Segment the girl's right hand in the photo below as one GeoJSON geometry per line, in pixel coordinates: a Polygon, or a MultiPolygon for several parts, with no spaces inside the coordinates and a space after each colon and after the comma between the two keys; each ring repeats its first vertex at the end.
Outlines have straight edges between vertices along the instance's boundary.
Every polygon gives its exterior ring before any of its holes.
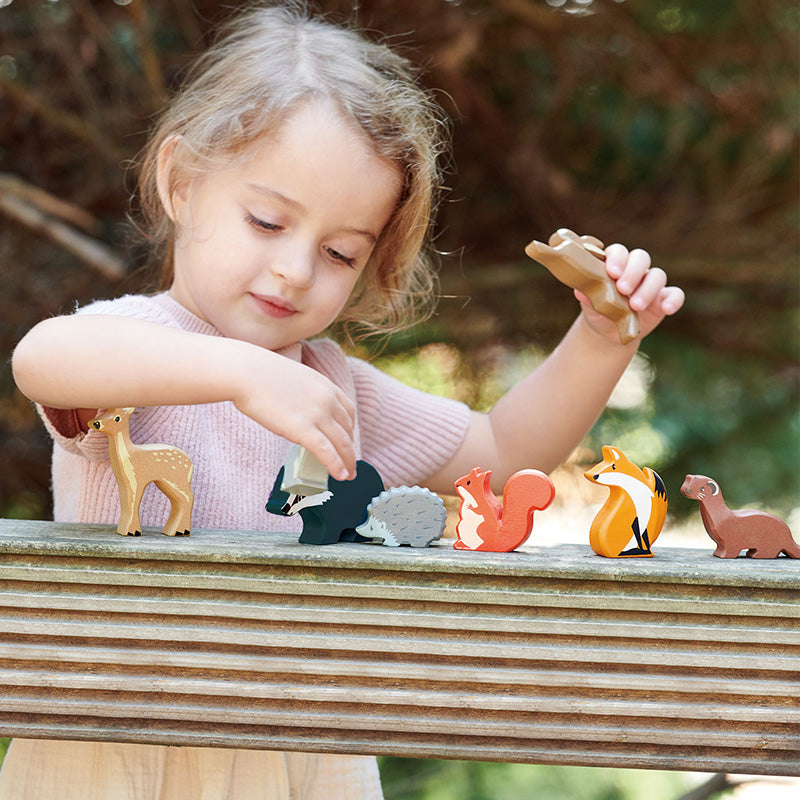
{"type": "Polygon", "coordinates": [[[304,447],[316,456],[334,479],[345,480],[355,478],[356,462],[354,443],[355,407],[349,397],[327,378],[309,367],[268,351],[261,351],[270,361],[269,370],[265,371],[262,365],[257,374],[269,376],[264,380],[254,379],[252,371],[243,383],[243,388],[233,400],[237,409],[273,432],[304,447]]]}
{"type": "Polygon", "coordinates": [[[321,374],[293,360],[242,341],[204,335],[128,317],[88,314],[49,318],[32,329],[16,347],[13,358],[14,377],[21,391],[34,402],[60,409],[93,409],[132,406],[182,405],[233,401],[238,409],[269,430],[303,446],[319,458],[334,478],[345,479],[355,476],[355,450],[353,441],[355,409],[347,395],[321,374]]]}

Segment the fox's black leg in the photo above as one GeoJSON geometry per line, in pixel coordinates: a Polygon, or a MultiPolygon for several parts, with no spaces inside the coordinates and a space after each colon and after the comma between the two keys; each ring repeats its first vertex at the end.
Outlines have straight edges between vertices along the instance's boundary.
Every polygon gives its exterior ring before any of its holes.
{"type": "Polygon", "coordinates": [[[632,523],[632,528],[638,547],[632,548],[628,550],[621,552],[620,556],[650,555],[651,553],[648,533],[646,529],[642,534],[639,530],[639,521],[637,516],[632,523]]]}
{"type": "Polygon", "coordinates": [[[643,549],[642,544],[642,538],[639,529],[639,522],[637,516],[632,523],[632,529],[638,545],[638,549],[641,550],[643,549]]]}

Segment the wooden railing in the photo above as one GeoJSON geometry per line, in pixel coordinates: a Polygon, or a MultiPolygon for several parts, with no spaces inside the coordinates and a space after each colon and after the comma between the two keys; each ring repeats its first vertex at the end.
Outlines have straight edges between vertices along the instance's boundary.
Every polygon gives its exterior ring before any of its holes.
{"type": "Polygon", "coordinates": [[[541,763],[800,775],[800,560],[721,560],[702,550],[659,548],[654,559],[605,560],[585,546],[536,547],[510,554],[456,552],[446,544],[421,550],[363,545],[304,546],[292,535],[197,530],[187,539],[170,539],[152,531],[137,539],[118,537],[109,527],[0,520],[0,736],[219,746],[541,763]]]}

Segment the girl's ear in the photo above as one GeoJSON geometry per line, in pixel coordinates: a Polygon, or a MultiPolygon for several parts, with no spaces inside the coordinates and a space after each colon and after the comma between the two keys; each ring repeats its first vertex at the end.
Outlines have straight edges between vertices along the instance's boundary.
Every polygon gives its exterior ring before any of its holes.
{"type": "Polygon", "coordinates": [[[173,223],[177,224],[182,212],[182,208],[186,201],[188,185],[187,181],[175,182],[173,173],[176,168],[177,154],[181,144],[181,137],[177,135],[167,138],[159,149],[157,165],[157,184],[158,192],[163,208],[173,223]]]}

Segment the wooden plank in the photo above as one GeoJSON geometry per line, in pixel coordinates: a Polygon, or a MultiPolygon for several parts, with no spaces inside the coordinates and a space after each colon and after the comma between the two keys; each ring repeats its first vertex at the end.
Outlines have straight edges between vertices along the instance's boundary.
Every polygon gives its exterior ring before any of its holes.
{"type": "MultiPolygon", "coordinates": [[[[570,688],[578,684],[587,689],[631,690],[631,675],[623,672],[594,672],[562,669],[557,672],[529,665],[525,668],[500,666],[494,662],[490,671],[479,664],[471,666],[449,663],[447,667],[448,678],[453,683],[459,682],[542,686],[570,688]]],[[[297,676],[349,676],[355,669],[368,670],[375,679],[395,679],[398,671],[396,662],[377,662],[373,660],[322,658],[300,660],[291,656],[227,653],[225,660],[226,673],[234,675],[238,672],[264,672],[284,675],[293,670],[297,676]]],[[[782,695],[787,691],[787,681],[758,678],[743,672],[736,675],[715,672],[707,675],[679,675],[659,674],[659,687],[662,692],[679,692],[683,694],[782,695]]],[[[0,661],[12,661],[19,667],[31,662],[59,662],[62,666],[75,665],[74,669],[86,669],[87,665],[113,665],[119,663],[119,650],[94,646],[91,650],[81,647],[64,645],[42,646],[16,642],[12,647],[0,647],[0,661]]],[[[137,648],[131,641],[126,649],[125,665],[138,668],[151,667],[156,663],[159,668],[216,670],[220,665],[217,653],[181,652],[137,648]]],[[[404,662],[402,666],[404,679],[420,681],[427,680],[442,666],[439,662],[416,659],[411,662],[404,662]]]]}
{"type": "MultiPolygon", "coordinates": [[[[332,608],[321,602],[299,604],[242,602],[234,606],[229,602],[194,597],[185,599],[168,598],[159,603],[159,613],[163,616],[265,620],[280,621],[289,617],[300,622],[407,628],[432,628],[438,630],[452,624],[456,615],[460,630],[526,633],[551,633],[556,627],[562,635],[580,634],[590,624],[596,637],[615,637],[635,635],[637,639],[699,640],[704,632],[707,641],[738,642],[744,635],[752,644],[772,642],[779,634],[787,645],[800,645],[800,629],[790,622],[756,619],[747,626],[710,626],[702,619],[690,619],[684,625],[671,622],[662,614],[662,624],[656,627],[648,623],[604,619],[585,613],[569,616],[541,615],[531,618],[518,614],[492,614],[484,610],[462,611],[445,608],[438,614],[429,605],[415,613],[409,609],[364,607],[332,608]]],[[[63,608],[66,603],[72,611],[91,611],[100,606],[110,615],[129,611],[132,603],[140,599],[135,595],[103,594],[90,586],[84,594],[64,594],[60,592],[33,595],[25,592],[0,592],[0,614],[5,609],[45,610],[63,608]]]]}
{"type": "Polygon", "coordinates": [[[706,551],[661,548],[652,560],[605,560],[585,546],[535,547],[509,554],[455,552],[447,545],[420,550],[362,545],[302,546],[290,535],[195,530],[189,539],[169,539],[149,530],[139,539],[120,538],[108,527],[0,520],[0,735],[307,750],[588,765],[800,774],[800,562],[783,559],[767,562],[715,559],[706,551]]]}

